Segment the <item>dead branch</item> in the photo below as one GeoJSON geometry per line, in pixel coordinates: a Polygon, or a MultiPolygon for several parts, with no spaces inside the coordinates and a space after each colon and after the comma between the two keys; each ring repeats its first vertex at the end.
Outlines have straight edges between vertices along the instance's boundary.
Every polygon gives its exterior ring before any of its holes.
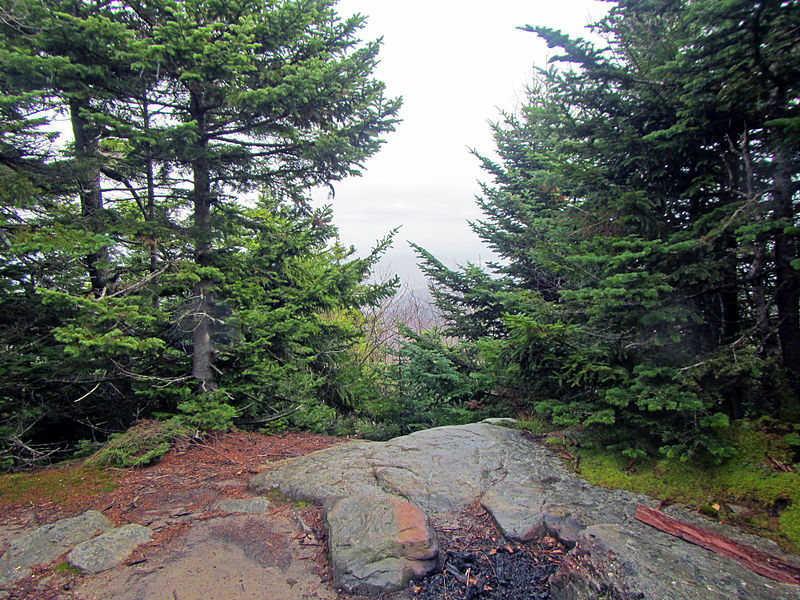
{"type": "Polygon", "coordinates": [[[779,557],[754,548],[712,531],[678,520],[658,510],[638,504],[636,519],[659,530],[732,559],[754,572],[778,582],[800,585],[800,565],[788,562],[779,557]]]}

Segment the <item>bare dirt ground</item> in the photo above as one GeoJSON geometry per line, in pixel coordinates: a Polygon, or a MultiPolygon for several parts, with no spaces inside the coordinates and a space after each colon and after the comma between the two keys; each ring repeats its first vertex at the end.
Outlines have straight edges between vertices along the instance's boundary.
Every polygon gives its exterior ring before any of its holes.
{"type": "Polygon", "coordinates": [[[175,449],[153,467],[114,471],[115,490],[86,496],[78,487],[62,502],[9,504],[0,499],[0,540],[20,531],[93,509],[101,511],[117,525],[137,522],[154,530],[154,540],[138,549],[124,566],[93,576],[84,576],[53,565],[35,567],[33,575],[21,581],[5,596],[11,600],[104,599],[224,600],[254,598],[314,598],[325,600],[340,597],[331,585],[325,549],[325,534],[319,507],[299,505],[275,497],[267,515],[231,515],[214,508],[220,500],[251,497],[246,488],[249,479],[271,462],[304,454],[344,441],[336,438],[298,433],[270,436],[240,432],[221,435],[175,449]]]}
{"type": "MultiPolygon", "coordinates": [[[[303,433],[289,433],[271,436],[235,431],[177,447],[155,465],[141,469],[111,470],[116,487],[111,492],[88,494],[79,487],[70,488],[59,501],[29,501],[13,504],[0,496],[0,554],[5,550],[4,542],[17,533],[92,509],[99,510],[118,526],[133,523],[149,526],[154,532],[153,541],[138,548],[124,565],[96,575],[82,575],[64,567],[63,560],[33,568],[33,573],[6,592],[0,591],[0,600],[220,600],[363,600],[360,596],[348,595],[333,588],[321,508],[275,496],[266,514],[230,514],[215,507],[221,500],[253,497],[247,489],[248,480],[272,462],[313,452],[348,440],[303,433]]],[[[477,502],[462,513],[433,524],[444,552],[478,548],[488,552],[503,540],[489,516],[477,502]]],[[[395,600],[412,596],[452,598],[462,597],[445,587],[436,597],[420,585],[381,598],[395,600]]]]}

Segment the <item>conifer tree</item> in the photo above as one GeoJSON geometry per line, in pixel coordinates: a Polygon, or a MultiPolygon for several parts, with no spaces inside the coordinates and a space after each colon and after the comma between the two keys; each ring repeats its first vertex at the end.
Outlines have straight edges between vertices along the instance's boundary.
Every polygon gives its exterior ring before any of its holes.
{"type": "MultiPolygon", "coordinates": [[[[363,160],[379,149],[383,134],[393,129],[400,100],[385,97],[383,84],[372,77],[380,42],[361,42],[362,16],[339,19],[330,0],[297,0],[212,2],[159,0],[100,3],[77,0],[18,1],[0,9],[0,202],[4,282],[0,291],[0,348],[8,367],[0,398],[2,438],[26,444],[47,430],[58,440],[57,426],[101,436],[155,410],[170,411],[196,393],[240,384],[223,369],[238,362],[231,355],[236,290],[250,274],[243,266],[258,251],[244,243],[241,231],[260,232],[245,204],[262,192],[282,215],[287,201],[295,204],[298,222],[317,218],[306,202],[308,189],[357,174],[363,160]],[[72,142],[58,140],[58,120],[68,118],[72,142]]],[[[348,273],[323,303],[310,296],[298,299],[298,320],[314,321],[316,312],[352,305],[347,293],[371,300],[387,291],[366,293],[359,280],[372,263],[347,262],[345,249],[324,256],[330,278],[340,267],[348,273]]],[[[346,348],[357,335],[332,326],[327,340],[346,348]]],[[[328,226],[322,238],[303,237],[309,252],[335,240],[328,226]]],[[[215,395],[235,404],[242,398],[230,390],[215,395]]],[[[305,369],[330,368],[306,356],[305,369]]]]}
{"type": "Polygon", "coordinates": [[[180,2],[162,0],[131,4],[144,24],[146,36],[141,39],[142,69],[158,65],[161,80],[152,101],[170,112],[173,122],[166,134],[176,167],[187,172],[190,182],[186,194],[193,207],[193,243],[199,278],[193,290],[196,304],[192,341],[193,374],[206,389],[214,388],[212,312],[215,301],[213,244],[229,193],[267,188],[277,195],[302,200],[305,189],[358,173],[359,163],[378,149],[381,135],[392,128],[399,101],[384,97],[384,85],[370,78],[380,45],[375,41],[358,48],[356,35],[364,20],[359,15],[341,22],[335,15],[331,0],[275,2],[264,11],[263,1],[245,0],[212,4],[192,0],[180,2]]]}
{"type": "MultiPolygon", "coordinates": [[[[486,346],[487,363],[534,405],[562,423],[584,426],[634,455],[656,446],[671,452],[724,451],[713,432],[733,417],[767,413],[797,419],[800,404],[795,352],[797,338],[797,205],[800,162],[798,87],[799,5],[785,2],[620,0],[595,28],[607,42],[602,47],[543,28],[527,27],[559,51],[553,68],[542,71],[520,115],[508,115],[494,129],[501,161],[482,160],[493,180],[480,203],[486,218],[474,225],[477,232],[504,260],[493,266],[501,289],[470,308],[473,295],[464,291],[481,278],[471,271],[449,272],[423,254],[441,298],[468,308],[465,324],[475,323],[487,308],[504,314],[486,346]]],[[[454,333],[468,332],[454,319],[454,333]]]]}

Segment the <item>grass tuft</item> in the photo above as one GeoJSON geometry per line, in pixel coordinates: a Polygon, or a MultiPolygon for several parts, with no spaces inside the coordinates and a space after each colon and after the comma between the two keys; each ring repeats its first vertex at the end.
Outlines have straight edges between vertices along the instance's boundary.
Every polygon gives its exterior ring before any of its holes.
{"type": "Polygon", "coordinates": [[[165,421],[159,421],[149,420],[140,422],[123,433],[114,435],[102,449],[87,459],[86,464],[96,466],[141,467],[152,464],[162,457],[177,443],[192,436],[194,430],[173,419],[165,421]]]}

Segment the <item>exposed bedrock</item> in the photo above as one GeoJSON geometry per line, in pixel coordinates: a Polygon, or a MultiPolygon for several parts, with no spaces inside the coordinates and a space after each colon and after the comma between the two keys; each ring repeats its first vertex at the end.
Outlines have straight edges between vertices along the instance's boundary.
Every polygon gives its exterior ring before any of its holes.
{"type": "MultiPolygon", "coordinates": [[[[654,505],[650,499],[631,493],[592,486],[566,470],[558,458],[517,430],[485,423],[431,429],[384,442],[348,442],[301,457],[281,461],[251,480],[249,488],[260,495],[275,490],[293,499],[319,503],[325,508],[336,584],[348,590],[396,589],[438,567],[438,545],[426,518],[433,520],[480,500],[506,538],[524,541],[550,535],[573,547],[561,570],[553,578],[552,597],[557,600],[628,599],[633,598],[715,600],[725,598],[800,600],[798,586],[776,583],[753,573],[730,560],[636,522],[636,504],[654,505]]],[[[773,553],[780,553],[774,543],[705,521],[676,507],[672,513],[773,553]]]]}
{"type": "Polygon", "coordinates": [[[8,549],[0,559],[0,589],[7,585],[25,577],[30,573],[29,567],[39,564],[49,564],[62,554],[73,548],[75,545],[90,539],[101,533],[113,529],[113,523],[99,512],[94,510],[89,510],[77,516],[59,520],[57,522],[39,527],[12,540],[8,549]]]}
{"type": "Polygon", "coordinates": [[[400,589],[411,579],[420,578],[437,569],[439,565],[439,548],[435,533],[420,508],[396,496],[378,495],[354,495],[334,501],[326,511],[326,524],[329,534],[329,545],[335,582],[339,586],[350,591],[367,592],[400,589]]]}

